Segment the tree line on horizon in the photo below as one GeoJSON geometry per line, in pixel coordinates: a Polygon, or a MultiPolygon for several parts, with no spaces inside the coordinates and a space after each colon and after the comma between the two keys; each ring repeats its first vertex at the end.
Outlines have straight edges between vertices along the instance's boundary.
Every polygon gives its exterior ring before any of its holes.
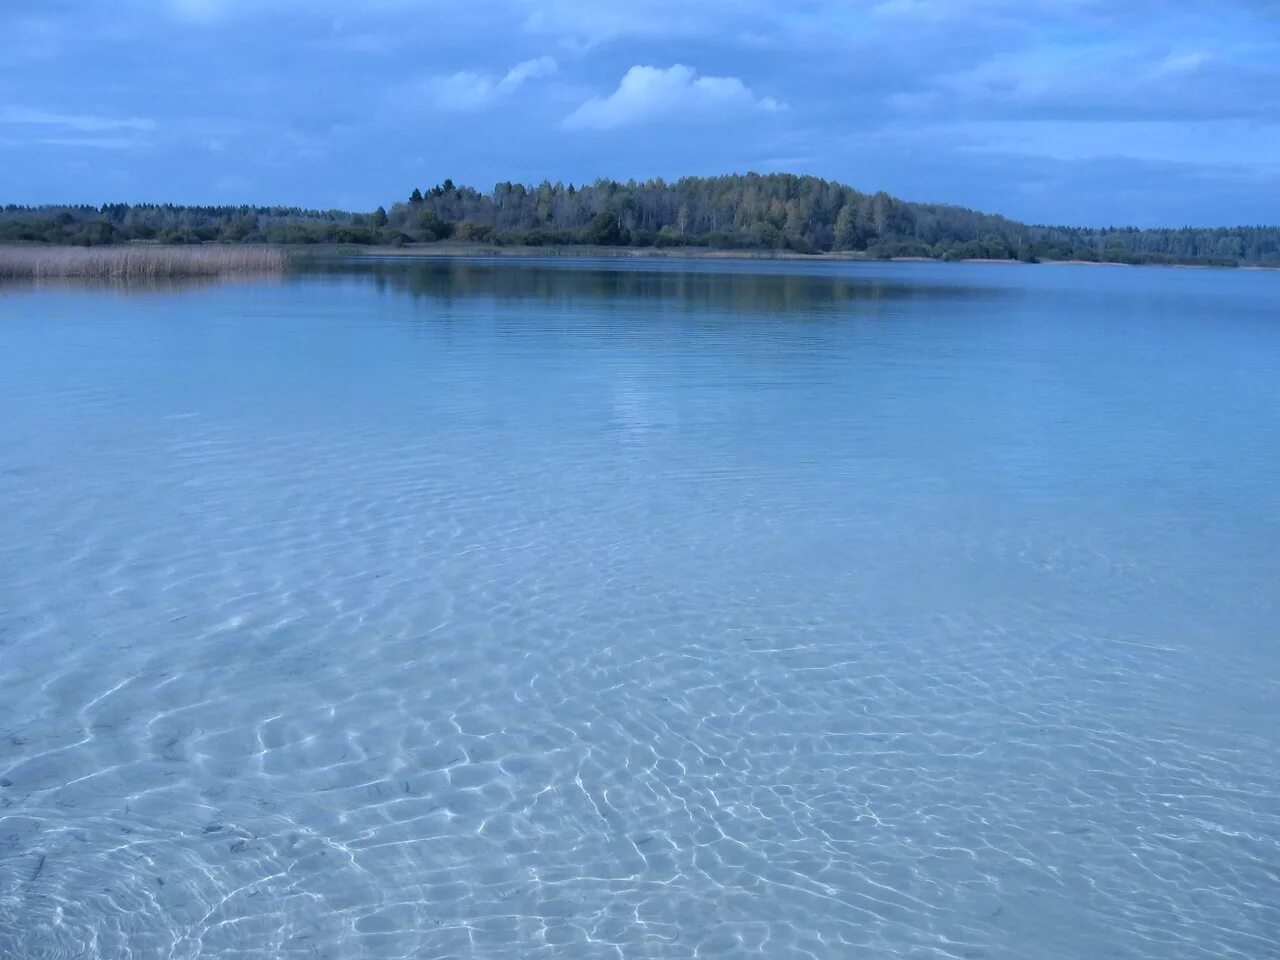
{"type": "Polygon", "coordinates": [[[867,194],[840,183],[806,175],[751,174],[624,182],[602,179],[588,185],[499,183],[487,194],[447,179],[424,191],[415,187],[406,200],[367,213],[282,207],[106,203],[102,206],[7,206],[0,210],[0,243],[53,243],[95,245],[130,242],[402,245],[450,240],[498,246],[619,246],[846,253],[877,258],[930,257],[951,260],[983,258],[1007,260],[1071,259],[1104,262],[1280,265],[1280,226],[1161,229],[1037,226],[952,205],[906,202],[883,192],[867,194]]]}

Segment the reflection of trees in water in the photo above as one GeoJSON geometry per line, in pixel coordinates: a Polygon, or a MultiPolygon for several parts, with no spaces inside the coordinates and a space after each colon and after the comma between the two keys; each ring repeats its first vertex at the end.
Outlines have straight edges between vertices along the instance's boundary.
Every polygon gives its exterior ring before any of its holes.
{"type": "Polygon", "coordinates": [[[364,277],[383,290],[441,299],[488,297],[503,300],[533,300],[545,303],[587,299],[603,301],[669,301],[686,309],[781,313],[830,309],[835,304],[865,301],[918,300],[990,297],[998,293],[997,288],[930,282],[902,282],[882,277],[813,272],[751,271],[740,269],[678,269],[664,263],[661,267],[607,267],[594,264],[558,265],[528,261],[355,259],[307,264],[303,271],[309,276],[332,278],[336,283],[364,277]]]}
{"type": "Polygon", "coordinates": [[[0,292],[27,290],[33,291],[42,290],[89,291],[96,293],[114,293],[131,295],[162,294],[241,283],[274,283],[279,281],[279,277],[183,276],[144,278],[54,277],[41,279],[23,278],[16,279],[0,278],[0,292]]]}

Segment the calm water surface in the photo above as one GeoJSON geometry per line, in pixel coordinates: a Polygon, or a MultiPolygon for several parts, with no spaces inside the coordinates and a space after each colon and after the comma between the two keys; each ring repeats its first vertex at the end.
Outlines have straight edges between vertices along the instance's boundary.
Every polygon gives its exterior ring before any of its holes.
{"type": "Polygon", "coordinates": [[[361,263],[265,283],[160,291],[4,291],[0,303],[0,958],[638,958],[1268,958],[1280,945],[1280,273],[969,265],[471,261],[361,263]]]}

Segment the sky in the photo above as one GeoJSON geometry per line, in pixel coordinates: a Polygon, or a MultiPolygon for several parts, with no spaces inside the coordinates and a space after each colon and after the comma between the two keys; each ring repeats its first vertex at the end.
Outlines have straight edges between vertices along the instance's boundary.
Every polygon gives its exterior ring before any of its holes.
{"type": "Polygon", "coordinates": [[[1280,0],[448,0],[0,0],[0,203],[78,202],[269,203],[368,210],[449,178],[487,191],[499,180],[582,182],[754,171],[808,173],[917,201],[954,203],[1037,223],[1162,226],[1280,223],[1280,0]]]}

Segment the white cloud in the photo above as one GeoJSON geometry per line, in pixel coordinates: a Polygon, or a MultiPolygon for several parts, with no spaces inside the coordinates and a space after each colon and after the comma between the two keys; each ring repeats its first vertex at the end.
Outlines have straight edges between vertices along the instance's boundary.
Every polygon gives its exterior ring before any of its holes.
{"type": "Polygon", "coordinates": [[[510,90],[514,89],[526,81],[553,74],[557,71],[557,61],[548,55],[524,61],[511,68],[499,83],[499,88],[503,90],[510,90]]]}
{"type": "Polygon", "coordinates": [[[133,117],[116,118],[88,115],[63,114],[41,110],[12,106],[0,108],[0,124],[32,125],[61,127],[82,132],[97,132],[118,130],[150,131],[155,128],[155,122],[149,119],[133,117]]]}
{"type": "Polygon", "coordinates": [[[430,78],[426,84],[426,91],[433,105],[438,109],[463,111],[481,109],[512,93],[526,82],[554,74],[558,68],[555,58],[544,56],[518,63],[500,77],[493,74],[470,71],[462,71],[450,75],[430,78]]]}
{"type": "Polygon", "coordinates": [[[666,68],[638,65],[631,67],[623,77],[616,91],[604,98],[594,97],[582,104],[562,122],[566,128],[606,130],[666,118],[688,118],[735,112],[758,111],[773,112],[784,106],[770,97],[757,98],[741,80],[735,77],[699,76],[693,68],[680,64],[666,68]]]}
{"type": "Polygon", "coordinates": [[[1202,51],[1193,52],[1179,55],[1171,54],[1162,60],[1157,66],[1154,72],[1159,75],[1164,74],[1184,74],[1193,72],[1209,63],[1213,58],[1209,53],[1202,51]]]}

